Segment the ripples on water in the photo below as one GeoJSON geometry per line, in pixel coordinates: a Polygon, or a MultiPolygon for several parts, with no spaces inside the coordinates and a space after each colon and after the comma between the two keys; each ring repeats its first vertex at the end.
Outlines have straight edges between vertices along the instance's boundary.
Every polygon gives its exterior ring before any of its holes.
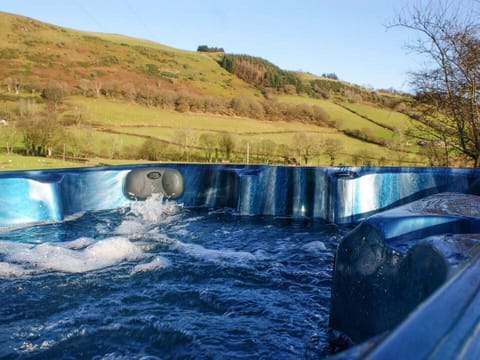
{"type": "Polygon", "coordinates": [[[40,225],[0,232],[0,358],[93,358],[97,359],[174,358],[322,358],[327,352],[327,330],[331,272],[334,250],[344,229],[312,222],[240,217],[224,212],[202,212],[186,211],[180,206],[154,198],[141,203],[135,203],[128,209],[86,213],[61,223],[40,225]]]}

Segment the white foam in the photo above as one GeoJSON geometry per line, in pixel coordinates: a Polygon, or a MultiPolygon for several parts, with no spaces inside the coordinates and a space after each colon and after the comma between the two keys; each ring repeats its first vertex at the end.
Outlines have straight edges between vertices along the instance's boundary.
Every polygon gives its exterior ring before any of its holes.
{"type": "Polygon", "coordinates": [[[11,277],[22,277],[27,275],[31,272],[18,265],[5,262],[0,262],[0,278],[11,277]]]}
{"type": "Polygon", "coordinates": [[[70,249],[80,249],[84,248],[93,244],[97,240],[90,238],[86,237],[82,237],[75,240],[58,243],[55,243],[55,245],[70,249]]]}
{"type": "Polygon", "coordinates": [[[312,241],[302,246],[302,249],[308,252],[314,253],[315,254],[326,251],[327,249],[324,243],[320,241],[312,241]]]}
{"type": "Polygon", "coordinates": [[[187,230],[183,229],[178,229],[180,230],[175,231],[176,235],[181,237],[184,238],[191,236],[191,232],[187,230]]]}
{"type": "Polygon", "coordinates": [[[0,254],[4,254],[4,259],[17,271],[34,269],[36,271],[44,271],[46,270],[70,273],[80,273],[100,269],[118,264],[123,261],[130,261],[137,260],[145,256],[141,248],[123,237],[114,237],[96,241],[92,239],[82,238],[71,242],[61,243],[43,243],[38,245],[34,245],[5,242],[0,242],[0,254]]]}
{"type": "Polygon", "coordinates": [[[237,265],[245,265],[249,262],[257,260],[257,257],[253,254],[249,252],[241,251],[237,251],[229,249],[209,249],[202,246],[198,244],[184,243],[179,241],[176,241],[173,246],[173,249],[181,251],[193,257],[201,259],[206,261],[223,264],[228,262],[229,264],[234,263],[237,265]]]}
{"type": "Polygon", "coordinates": [[[137,265],[133,268],[132,273],[133,274],[140,272],[144,272],[156,270],[165,268],[169,266],[170,264],[169,260],[161,256],[156,256],[150,262],[142,264],[137,265]]]}
{"type": "Polygon", "coordinates": [[[140,233],[143,233],[145,229],[145,225],[138,221],[134,220],[124,220],[115,230],[116,235],[117,234],[124,235],[132,235],[140,233]]]}

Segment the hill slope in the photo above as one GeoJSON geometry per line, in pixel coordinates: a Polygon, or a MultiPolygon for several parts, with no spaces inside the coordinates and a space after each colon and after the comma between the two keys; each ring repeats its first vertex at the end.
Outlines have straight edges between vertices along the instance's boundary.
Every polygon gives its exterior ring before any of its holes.
{"type": "Polygon", "coordinates": [[[149,41],[119,35],[83,32],[43,23],[29,18],[0,12],[0,31],[4,34],[0,40],[0,80],[4,86],[0,92],[2,106],[0,115],[20,125],[17,131],[0,129],[0,142],[6,143],[6,149],[15,144],[17,151],[30,153],[29,148],[41,148],[40,154],[54,155],[61,152],[70,156],[91,156],[134,158],[143,156],[152,160],[245,161],[245,149],[251,147],[253,153],[249,161],[268,162],[296,157],[302,164],[354,163],[397,164],[392,160],[414,164],[419,160],[414,154],[400,152],[398,129],[406,127],[410,119],[392,110],[403,98],[395,95],[378,93],[349,84],[308,74],[281,71],[287,78],[294,77],[297,87],[270,88],[241,78],[221,67],[222,53],[204,53],[179,50],[149,41]],[[53,117],[64,127],[55,144],[25,144],[25,119],[42,121],[53,117]],[[146,141],[161,141],[171,147],[162,154],[139,155],[146,141]],[[222,134],[234,134],[235,149],[227,155],[223,149],[226,145],[222,134]],[[214,149],[207,143],[205,134],[216,134],[214,149]],[[125,148],[117,151],[109,151],[104,142],[125,148]],[[79,150],[79,144],[89,138],[90,148],[79,150]],[[187,143],[182,143],[178,136],[182,131],[189,136],[187,143]],[[212,151],[223,153],[213,158],[212,151]],[[335,148],[327,150],[326,143],[335,148]]]}
{"type": "Polygon", "coordinates": [[[55,26],[24,17],[0,12],[0,30],[3,35],[0,41],[0,57],[2,64],[0,71],[0,78],[16,77],[25,83],[25,86],[41,89],[51,79],[65,82],[73,88],[78,87],[81,79],[105,83],[121,80],[122,84],[131,83],[138,89],[148,85],[169,89],[187,89],[193,92],[231,96],[245,94],[252,95],[256,92],[252,87],[220,67],[210,55],[179,50],[151,42],[124,36],[83,32],[55,26]]]}

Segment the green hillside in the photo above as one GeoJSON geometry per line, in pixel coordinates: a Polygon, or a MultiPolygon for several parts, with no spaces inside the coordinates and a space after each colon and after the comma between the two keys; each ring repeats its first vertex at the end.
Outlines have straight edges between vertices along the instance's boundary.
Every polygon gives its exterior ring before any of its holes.
{"type": "MultiPolygon", "coordinates": [[[[0,53],[1,65],[0,117],[8,120],[8,126],[0,126],[0,150],[7,158],[0,158],[4,169],[16,168],[7,156],[31,155],[65,159],[88,164],[154,160],[167,161],[214,161],[276,163],[311,165],[343,164],[422,165],[424,161],[404,133],[413,120],[396,111],[407,98],[395,94],[376,92],[343,82],[308,74],[285,71],[262,59],[249,56],[179,50],[149,41],[113,34],[90,33],[55,26],[24,17],[0,12],[0,53]],[[224,67],[226,56],[237,61],[237,66],[224,67]]],[[[44,164],[37,162],[31,167],[60,166],[57,162],[49,161],[44,164]]]]}
{"type": "Polygon", "coordinates": [[[26,86],[42,88],[51,79],[65,82],[73,87],[78,87],[81,79],[102,82],[105,87],[111,82],[131,83],[138,88],[149,85],[171,89],[189,89],[190,91],[230,96],[246,94],[251,95],[255,92],[253,88],[217,65],[214,59],[208,55],[179,50],[148,41],[115,35],[82,32],[54,26],[23,17],[0,12],[0,30],[4,35],[0,41],[0,56],[2,63],[0,70],[0,78],[16,77],[23,78],[26,86]]]}

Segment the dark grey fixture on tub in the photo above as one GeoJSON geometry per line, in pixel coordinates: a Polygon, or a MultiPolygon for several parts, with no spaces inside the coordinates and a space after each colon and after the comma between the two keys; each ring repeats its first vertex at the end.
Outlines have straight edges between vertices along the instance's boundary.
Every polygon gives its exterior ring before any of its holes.
{"type": "Polygon", "coordinates": [[[183,177],[179,171],[175,169],[165,168],[145,168],[143,169],[137,169],[133,170],[127,174],[125,185],[125,192],[128,197],[133,199],[144,200],[153,194],[161,194],[168,198],[174,199],[180,197],[183,192],[183,177]]]}

